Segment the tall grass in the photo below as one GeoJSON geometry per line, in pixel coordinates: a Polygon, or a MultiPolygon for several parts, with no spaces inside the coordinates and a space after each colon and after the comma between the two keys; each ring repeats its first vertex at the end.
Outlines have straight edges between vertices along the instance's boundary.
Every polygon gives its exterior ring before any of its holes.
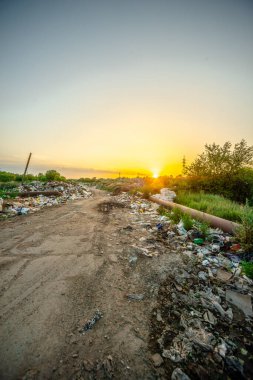
{"type": "Polygon", "coordinates": [[[245,207],[235,202],[229,200],[221,196],[199,192],[178,192],[175,202],[189,207],[198,210],[223,218],[233,221],[237,222],[241,222],[241,218],[242,218],[245,211],[245,207]]]}

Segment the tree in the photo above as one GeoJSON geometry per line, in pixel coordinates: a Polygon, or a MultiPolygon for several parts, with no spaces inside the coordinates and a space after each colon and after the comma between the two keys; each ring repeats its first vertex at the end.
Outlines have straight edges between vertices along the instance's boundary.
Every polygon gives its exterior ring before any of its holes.
{"type": "Polygon", "coordinates": [[[65,177],[62,177],[60,173],[55,170],[48,170],[45,174],[46,180],[49,181],[60,181],[65,180],[65,177]]]}
{"type": "Polygon", "coordinates": [[[247,146],[246,140],[241,140],[241,142],[235,144],[234,148],[235,149],[231,150],[232,144],[229,142],[227,142],[222,146],[214,143],[209,145],[207,143],[205,146],[205,151],[197,157],[193,163],[189,166],[185,168],[188,175],[193,176],[213,177],[231,175],[238,174],[242,168],[252,165],[253,161],[253,146],[247,146]]]}

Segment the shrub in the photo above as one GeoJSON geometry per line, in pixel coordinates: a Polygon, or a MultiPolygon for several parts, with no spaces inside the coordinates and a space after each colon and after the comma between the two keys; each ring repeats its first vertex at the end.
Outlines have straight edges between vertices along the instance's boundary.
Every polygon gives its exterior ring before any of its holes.
{"type": "Polygon", "coordinates": [[[235,236],[238,241],[239,241],[246,252],[253,250],[253,210],[249,205],[247,201],[245,208],[244,206],[244,211],[241,217],[241,224],[237,230],[236,229],[235,236]]]}

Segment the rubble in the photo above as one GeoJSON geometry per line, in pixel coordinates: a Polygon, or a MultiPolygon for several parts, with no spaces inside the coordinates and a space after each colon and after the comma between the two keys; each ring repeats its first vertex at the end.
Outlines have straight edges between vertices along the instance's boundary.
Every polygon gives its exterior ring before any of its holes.
{"type": "Polygon", "coordinates": [[[232,236],[218,229],[209,228],[205,236],[195,227],[188,231],[185,230],[182,221],[174,226],[167,216],[158,216],[156,209],[150,202],[124,196],[124,202],[128,201],[128,206],[136,217],[136,225],[141,226],[143,235],[138,242],[127,249],[129,264],[136,264],[138,257],[148,257],[153,260],[158,255],[176,252],[182,259],[182,266],[178,267],[176,272],[170,272],[166,280],[161,284],[158,296],[157,305],[152,314],[151,323],[150,347],[154,354],[151,359],[154,365],[157,354],[164,360],[158,365],[165,368],[166,378],[181,379],[228,379],[248,379],[253,377],[253,362],[251,357],[253,353],[252,322],[252,308],[251,299],[253,282],[247,277],[241,273],[240,260],[252,260],[251,256],[245,253],[239,245],[234,242],[232,236]],[[144,222],[142,215],[146,217],[144,222]]]}
{"type": "Polygon", "coordinates": [[[128,294],[127,297],[129,300],[134,301],[140,301],[144,299],[144,295],[142,294],[128,294]]]}
{"type": "MultiPolygon", "coordinates": [[[[152,361],[155,367],[155,358],[159,356],[164,361],[158,365],[165,369],[166,378],[181,379],[237,379],[246,379],[253,378],[253,340],[252,309],[251,298],[253,289],[251,280],[241,273],[240,260],[252,260],[251,255],[245,253],[239,244],[234,241],[232,236],[218,229],[209,228],[204,236],[199,229],[197,223],[191,230],[186,231],[181,220],[176,226],[165,216],[158,216],[156,204],[122,193],[116,201],[122,201],[136,218],[131,227],[141,228],[142,235],[135,244],[125,249],[129,262],[131,266],[138,264],[141,257],[153,260],[159,255],[176,252],[182,260],[182,265],[174,272],[170,272],[165,281],[161,285],[158,295],[157,306],[153,311],[151,319],[150,347],[153,354],[152,361]]],[[[129,226],[123,233],[131,233],[129,226]]]]}
{"type": "Polygon", "coordinates": [[[43,208],[66,203],[67,201],[85,198],[86,199],[92,196],[92,193],[87,186],[80,183],[60,182],[55,181],[53,182],[42,182],[36,181],[29,184],[20,185],[18,189],[20,195],[13,199],[8,199],[3,202],[0,198],[0,211],[6,216],[24,215],[38,211],[43,208]],[[38,194],[35,196],[29,196],[32,194],[38,194]],[[55,194],[53,195],[44,195],[47,194],[55,194]]]}
{"type": "Polygon", "coordinates": [[[92,318],[93,319],[88,320],[80,330],[79,328],[79,332],[83,333],[87,331],[92,329],[96,322],[100,320],[103,316],[102,312],[101,312],[98,310],[97,310],[92,318]]]}

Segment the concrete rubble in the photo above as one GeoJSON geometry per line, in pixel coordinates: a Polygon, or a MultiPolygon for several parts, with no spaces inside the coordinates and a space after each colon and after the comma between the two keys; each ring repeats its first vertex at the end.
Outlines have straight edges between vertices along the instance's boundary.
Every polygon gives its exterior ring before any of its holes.
{"type": "Polygon", "coordinates": [[[13,199],[8,199],[3,201],[0,197],[0,210],[2,217],[8,217],[18,215],[24,215],[30,213],[36,212],[43,208],[66,203],[68,201],[85,198],[84,199],[91,197],[92,193],[88,187],[80,183],[60,182],[56,181],[48,182],[44,183],[44,182],[35,181],[24,185],[20,185],[18,188],[19,193],[40,192],[50,191],[59,192],[60,195],[44,196],[46,195],[41,194],[37,196],[17,197],[13,199]]]}

